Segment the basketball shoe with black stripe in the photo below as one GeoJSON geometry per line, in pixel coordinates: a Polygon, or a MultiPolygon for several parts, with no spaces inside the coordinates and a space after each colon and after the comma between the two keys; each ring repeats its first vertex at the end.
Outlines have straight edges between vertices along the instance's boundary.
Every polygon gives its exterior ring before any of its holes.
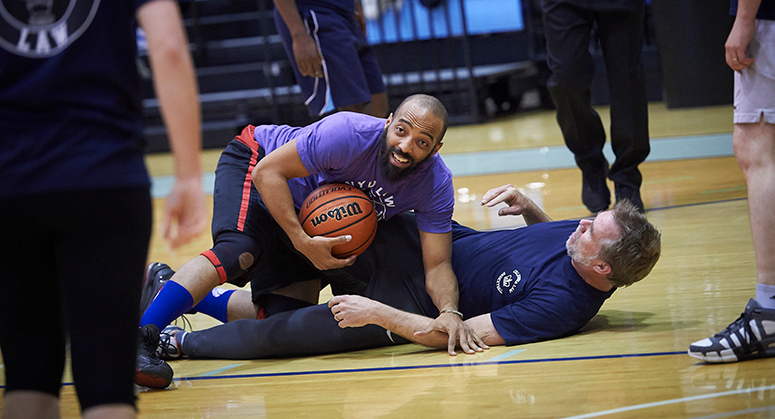
{"type": "Polygon", "coordinates": [[[151,388],[166,388],[171,384],[174,373],[171,367],[157,356],[157,351],[159,347],[160,335],[157,325],[149,324],[140,328],[136,366],[135,384],[151,388]]]}
{"type": "Polygon", "coordinates": [[[722,331],[712,337],[695,342],[689,347],[688,354],[693,357],[709,363],[727,363],[767,357],[775,357],[775,309],[765,309],[754,299],[750,299],[744,311],[739,318],[722,331]]]}

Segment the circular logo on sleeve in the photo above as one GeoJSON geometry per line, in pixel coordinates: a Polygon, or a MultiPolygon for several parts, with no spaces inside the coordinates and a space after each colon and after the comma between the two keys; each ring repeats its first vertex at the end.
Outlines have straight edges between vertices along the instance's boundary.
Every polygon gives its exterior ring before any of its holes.
{"type": "Polygon", "coordinates": [[[91,23],[97,11],[100,0],[0,0],[0,47],[12,53],[22,56],[34,58],[44,58],[54,56],[62,51],[84,33],[91,23]]]}

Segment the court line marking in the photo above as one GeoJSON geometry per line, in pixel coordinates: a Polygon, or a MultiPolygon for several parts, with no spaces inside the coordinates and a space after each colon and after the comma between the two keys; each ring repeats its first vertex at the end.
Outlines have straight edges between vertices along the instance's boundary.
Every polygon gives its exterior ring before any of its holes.
{"type": "Polygon", "coordinates": [[[721,189],[711,190],[701,191],[700,194],[709,194],[718,193],[733,192],[738,191],[747,190],[747,186],[736,186],[738,187],[733,187],[721,189]]]}
{"type": "MultiPolygon", "coordinates": [[[[455,177],[505,173],[576,168],[574,156],[565,145],[505,150],[442,154],[443,159],[455,177]]],[[[650,138],[651,151],[645,162],[722,157],[733,156],[731,133],[689,136],[656,138],[650,138]]],[[[154,198],[167,197],[174,183],[174,176],[153,176],[151,183],[151,191],[154,198]]],[[[204,194],[213,195],[215,173],[203,173],[202,183],[204,194]]],[[[603,153],[609,161],[614,161],[615,157],[609,140],[604,146],[603,153]]]]}
{"type": "MultiPolygon", "coordinates": [[[[489,365],[545,362],[594,359],[606,359],[674,355],[684,355],[686,351],[679,351],[675,352],[663,352],[639,354],[628,354],[582,357],[558,358],[554,358],[535,360],[491,361],[476,363],[464,363],[445,365],[434,365],[395,367],[371,368],[348,370],[334,370],[312,371],[268,373],[233,375],[229,376],[186,377],[178,378],[174,378],[173,381],[206,379],[266,377],[281,376],[308,375],[338,373],[363,372],[377,371],[400,370],[443,368],[462,366],[489,365]]],[[[736,198],[732,199],[703,202],[662,207],[648,209],[646,212],[666,210],[677,208],[705,205],[747,200],[747,198],[736,198]]],[[[64,382],[61,386],[72,386],[73,382],[64,382]]],[[[0,389],[7,387],[3,384],[0,389]]]]}
{"type": "Polygon", "coordinates": [[[547,362],[576,361],[607,359],[632,358],[644,357],[686,355],[686,351],[677,351],[675,352],[663,352],[632,354],[600,355],[592,356],[537,359],[518,360],[471,362],[465,362],[445,364],[397,366],[393,367],[382,367],[305,371],[226,375],[221,376],[199,377],[182,377],[173,379],[176,381],[187,381],[209,379],[246,378],[253,378],[299,376],[337,374],[346,373],[369,372],[396,371],[462,367],[472,367],[486,365],[498,365],[521,364],[547,362]]]}
{"type": "MultiPolygon", "coordinates": [[[[174,378],[173,381],[183,381],[206,380],[238,378],[253,378],[299,376],[336,374],[347,373],[393,371],[432,369],[440,368],[473,367],[487,365],[498,365],[521,364],[548,362],[575,361],[629,358],[686,355],[686,351],[674,351],[670,352],[661,352],[630,354],[599,355],[591,356],[536,359],[474,362],[475,361],[444,364],[400,366],[326,370],[282,372],[244,374],[213,376],[198,376],[174,378]]],[[[71,386],[73,382],[65,382],[62,386],[71,386]]],[[[5,388],[5,385],[0,385],[0,389],[5,388]]]]}
{"type": "Polygon", "coordinates": [[[765,386],[746,389],[707,394],[666,400],[657,402],[647,403],[629,406],[613,409],[574,416],[566,417],[562,419],[583,419],[625,412],[648,408],[661,406],[671,404],[708,399],[746,393],[751,393],[757,391],[775,390],[775,384],[769,386],[765,386]]]}
{"type": "Polygon", "coordinates": [[[502,354],[486,360],[488,362],[501,361],[519,353],[524,352],[527,350],[525,349],[518,349],[516,350],[512,350],[502,354]]]}
{"type": "Polygon", "coordinates": [[[217,369],[200,374],[199,377],[205,377],[212,376],[231,369],[244,365],[245,364],[232,364],[217,369]]]}
{"type": "Polygon", "coordinates": [[[762,412],[770,410],[775,410],[775,405],[763,407],[741,410],[729,412],[720,413],[712,415],[707,416],[703,416],[694,418],[695,419],[713,419],[744,415],[745,414],[762,412]]]}

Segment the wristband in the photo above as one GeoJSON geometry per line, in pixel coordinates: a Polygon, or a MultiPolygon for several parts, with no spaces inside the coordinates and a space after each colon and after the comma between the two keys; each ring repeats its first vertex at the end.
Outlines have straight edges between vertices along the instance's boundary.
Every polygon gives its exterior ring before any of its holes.
{"type": "Polygon", "coordinates": [[[441,310],[440,314],[447,313],[451,313],[456,314],[462,318],[463,318],[463,314],[459,311],[451,309],[443,309],[445,310],[441,310]]]}

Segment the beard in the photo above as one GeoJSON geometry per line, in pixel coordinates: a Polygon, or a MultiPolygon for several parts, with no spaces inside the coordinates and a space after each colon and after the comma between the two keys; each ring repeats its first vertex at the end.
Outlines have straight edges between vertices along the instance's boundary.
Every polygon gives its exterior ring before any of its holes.
{"type": "Polygon", "coordinates": [[[566,249],[568,254],[574,262],[578,263],[585,266],[590,266],[592,262],[596,257],[596,256],[585,257],[580,254],[576,248],[577,243],[571,243],[575,235],[578,231],[578,228],[568,239],[566,242],[566,249]]]}
{"type": "Polygon", "coordinates": [[[384,178],[391,183],[397,183],[405,179],[413,173],[425,163],[433,155],[429,155],[424,159],[419,162],[414,161],[412,157],[404,153],[396,147],[392,147],[388,148],[387,139],[388,128],[386,127],[381,135],[380,148],[378,159],[380,169],[384,178]],[[393,153],[410,161],[409,166],[402,169],[395,166],[390,162],[390,155],[393,153]]]}

